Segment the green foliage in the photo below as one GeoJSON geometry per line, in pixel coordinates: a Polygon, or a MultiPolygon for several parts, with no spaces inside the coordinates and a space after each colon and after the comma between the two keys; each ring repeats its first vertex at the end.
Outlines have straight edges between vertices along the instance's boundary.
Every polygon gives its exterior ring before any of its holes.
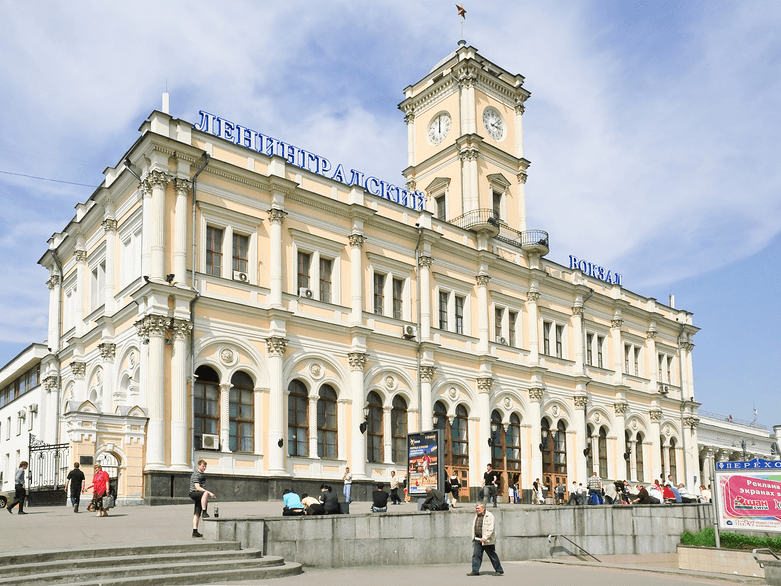
{"type": "MultiPolygon", "coordinates": [[[[769,548],[775,551],[781,551],[781,536],[777,537],[768,537],[750,536],[738,533],[720,533],[721,547],[732,549],[744,549],[769,548]]],[[[711,526],[695,534],[688,531],[684,532],[681,536],[681,541],[682,545],[715,547],[715,530],[711,526]]]]}

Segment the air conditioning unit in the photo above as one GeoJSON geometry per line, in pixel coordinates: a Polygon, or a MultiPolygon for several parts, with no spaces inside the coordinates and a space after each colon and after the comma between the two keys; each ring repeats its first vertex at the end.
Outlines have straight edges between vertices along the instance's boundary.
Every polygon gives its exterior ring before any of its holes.
{"type": "Polygon", "coordinates": [[[507,345],[507,341],[504,337],[500,337],[498,340],[498,343],[502,345],[507,345]]]}
{"type": "Polygon", "coordinates": [[[202,434],[202,449],[209,450],[219,450],[219,436],[212,434],[202,434]]]}
{"type": "Polygon", "coordinates": [[[417,331],[416,326],[410,325],[406,325],[403,329],[403,337],[406,339],[414,339],[417,335],[417,331]]]}
{"type": "Polygon", "coordinates": [[[313,299],[314,295],[312,290],[307,288],[302,287],[300,288],[299,289],[299,297],[303,297],[309,299],[313,299]]]}
{"type": "Polygon", "coordinates": [[[245,283],[249,281],[249,277],[248,277],[247,273],[246,273],[239,271],[233,271],[233,280],[236,280],[245,283]]]}
{"type": "Polygon", "coordinates": [[[38,411],[38,404],[31,404],[29,407],[29,411],[32,413],[37,413],[38,411]]]}
{"type": "Polygon", "coordinates": [[[669,393],[669,389],[668,386],[660,384],[659,387],[658,392],[661,394],[666,395],[669,393]]]}

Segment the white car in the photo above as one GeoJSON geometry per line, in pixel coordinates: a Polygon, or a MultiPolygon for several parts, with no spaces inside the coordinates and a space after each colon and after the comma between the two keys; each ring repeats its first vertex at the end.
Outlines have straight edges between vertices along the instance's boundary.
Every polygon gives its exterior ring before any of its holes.
{"type": "Polygon", "coordinates": [[[15,497],[15,491],[0,491],[0,510],[6,507],[9,501],[13,501],[15,497]]]}

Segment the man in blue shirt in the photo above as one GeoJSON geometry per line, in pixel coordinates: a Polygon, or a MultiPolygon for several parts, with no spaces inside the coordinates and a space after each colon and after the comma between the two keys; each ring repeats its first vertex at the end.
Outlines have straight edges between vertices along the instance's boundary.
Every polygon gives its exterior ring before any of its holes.
{"type": "Polygon", "coordinates": [[[7,508],[9,514],[12,514],[12,510],[18,503],[19,507],[18,515],[23,515],[27,514],[24,510],[24,501],[26,497],[25,483],[24,476],[28,466],[28,462],[22,461],[19,468],[16,472],[15,477],[15,500],[7,508]]]}
{"type": "Polygon", "coordinates": [[[283,516],[299,516],[304,514],[304,506],[298,494],[293,491],[292,488],[283,490],[283,500],[284,504],[283,511],[283,516]]]}

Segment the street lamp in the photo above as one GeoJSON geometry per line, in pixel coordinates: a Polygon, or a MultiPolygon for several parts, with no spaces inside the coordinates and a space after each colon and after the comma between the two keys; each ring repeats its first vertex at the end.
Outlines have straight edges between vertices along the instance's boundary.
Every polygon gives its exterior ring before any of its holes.
{"type": "Polygon", "coordinates": [[[360,423],[359,428],[361,434],[363,434],[367,431],[370,412],[370,407],[368,403],[363,408],[364,421],[360,423]]]}

